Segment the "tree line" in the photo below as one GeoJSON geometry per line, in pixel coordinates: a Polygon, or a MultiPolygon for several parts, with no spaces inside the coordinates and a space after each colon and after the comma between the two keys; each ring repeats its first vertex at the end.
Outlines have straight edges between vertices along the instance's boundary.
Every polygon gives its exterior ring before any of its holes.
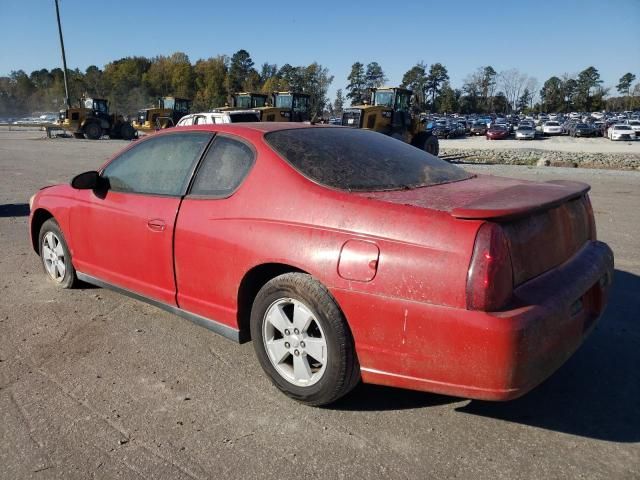
{"type": "MultiPolygon", "coordinates": [[[[247,91],[261,91],[266,93],[291,90],[310,94],[310,107],[312,114],[322,114],[328,102],[327,91],[333,79],[327,68],[316,62],[302,66],[263,64],[257,68],[247,50],[239,50],[230,57],[223,55],[196,61],[193,65],[186,54],[178,52],[168,56],[158,56],[150,59],[143,57],[127,57],[108,63],[102,70],[92,65],[83,72],[78,69],[68,70],[67,74],[71,103],[75,105],[84,94],[109,100],[112,111],[131,115],[141,108],[155,104],[158,98],[165,96],[175,96],[193,100],[192,111],[203,111],[223,106],[229,102],[231,93],[247,91]]],[[[29,74],[21,70],[11,72],[9,76],[0,78],[0,116],[19,115],[35,111],[56,111],[65,106],[63,73],[60,68],[37,70],[29,74]]]]}
{"type": "MultiPolygon", "coordinates": [[[[160,96],[172,96],[193,99],[193,111],[204,111],[227,104],[232,93],[244,91],[270,92],[291,90],[310,94],[311,116],[340,115],[347,104],[356,105],[369,101],[371,89],[385,85],[388,80],[381,65],[375,61],[368,63],[355,62],[352,66],[344,89],[338,89],[333,103],[327,96],[328,89],[334,79],[327,68],[316,62],[299,66],[270,64],[266,62],[257,67],[247,50],[239,50],[230,56],[220,55],[191,63],[188,56],[181,52],[150,58],[134,56],[112,61],[101,69],[93,64],[83,72],[76,68],[67,73],[71,102],[76,104],[83,94],[108,99],[113,111],[131,115],[141,108],[153,105],[160,96]]],[[[598,70],[592,65],[576,75],[553,76],[540,85],[537,79],[514,69],[498,72],[491,66],[481,66],[465,77],[460,88],[452,88],[447,68],[443,64],[418,62],[404,73],[400,86],[414,91],[413,104],[414,111],[440,113],[504,113],[534,111],[556,112],[635,109],[640,108],[640,83],[634,83],[637,77],[631,73],[624,74],[616,87],[619,97],[609,96],[610,89],[603,87],[598,70]]],[[[33,111],[56,111],[65,106],[63,73],[60,68],[35,70],[29,74],[21,70],[14,71],[8,76],[0,78],[0,116],[22,115],[33,111]]]]}

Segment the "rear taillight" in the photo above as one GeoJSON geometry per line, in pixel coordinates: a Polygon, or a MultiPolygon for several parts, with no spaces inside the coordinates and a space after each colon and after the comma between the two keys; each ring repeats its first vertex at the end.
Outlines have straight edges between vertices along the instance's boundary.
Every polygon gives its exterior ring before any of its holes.
{"type": "Polygon", "coordinates": [[[588,195],[584,195],[583,200],[588,217],[590,235],[589,236],[590,240],[594,241],[597,240],[597,233],[596,229],[594,213],[593,208],[588,195]]]}
{"type": "Polygon", "coordinates": [[[468,272],[466,291],[467,308],[472,310],[493,311],[499,310],[506,306],[513,294],[513,275],[508,242],[504,230],[496,223],[486,223],[481,226],[477,234],[473,254],[468,272]]]}

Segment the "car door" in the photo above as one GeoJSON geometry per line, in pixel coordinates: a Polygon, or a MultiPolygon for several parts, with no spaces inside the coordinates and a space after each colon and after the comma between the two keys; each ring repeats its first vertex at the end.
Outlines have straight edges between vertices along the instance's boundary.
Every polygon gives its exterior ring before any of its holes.
{"type": "Polygon", "coordinates": [[[238,190],[255,163],[255,151],[253,146],[235,137],[218,134],[198,168],[189,192],[182,202],[177,222],[174,246],[178,304],[180,308],[234,327],[236,301],[239,278],[243,273],[242,254],[233,240],[237,235],[239,228],[246,228],[246,223],[238,221],[246,210],[247,195],[238,190]]]}
{"type": "Polygon", "coordinates": [[[173,265],[173,240],[175,220],[182,197],[185,193],[196,164],[213,136],[211,132],[173,132],[153,136],[136,144],[111,161],[100,174],[109,181],[110,186],[106,191],[78,190],[78,201],[70,213],[70,224],[74,265],[78,271],[142,295],[170,304],[175,304],[175,283],[173,265]]]}

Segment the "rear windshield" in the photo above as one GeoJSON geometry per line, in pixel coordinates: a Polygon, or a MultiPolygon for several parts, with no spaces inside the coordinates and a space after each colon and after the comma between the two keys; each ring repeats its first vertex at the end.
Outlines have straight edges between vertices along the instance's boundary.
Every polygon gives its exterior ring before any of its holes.
{"type": "Polygon", "coordinates": [[[258,122],[259,120],[258,115],[255,113],[240,113],[236,114],[230,114],[230,123],[251,122],[258,122]]]}
{"type": "Polygon", "coordinates": [[[427,153],[423,150],[377,132],[343,127],[318,127],[275,131],[266,134],[265,139],[282,157],[304,176],[324,186],[349,191],[371,191],[396,190],[435,185],[463,180],[473,177],[464,170],[427,153]]]}
{"type": "Polygon", "coordinates": [[[616,130],[631,130],[631,127],[626,125],[618,125],[613,128],[616,130]]]}
{"type": "Polygon", "coordinates": [[[559,123],[555,122],[547,122],[546,125],[549,126],[559,126],[559,123]]]}

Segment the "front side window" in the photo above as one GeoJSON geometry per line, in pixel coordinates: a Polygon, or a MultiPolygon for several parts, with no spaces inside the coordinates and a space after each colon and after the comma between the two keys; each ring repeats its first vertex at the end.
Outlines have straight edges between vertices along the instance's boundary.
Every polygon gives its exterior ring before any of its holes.
{"type": "Polygon", "coordinates": [[[296,112],[307,112],[308,108],[308,97],[304,96],[295,96],[293,100],[293,111],[296,112]]]}
{"type": "Polygon", "coordinates": [[[405,112],[409,110],[409,96],[405,94],[401,94],[399,92],[396,96],[396,101],[395,110],[400,111],[405,111],[405,112]]]}
{"type": "Polygon", "coordinates": [[[114,160],[104,169],[102,176],[108,179],[112,190],[122,192],[179,196],[185,193],[191,171],[212,137],[212,133],[204,132],[186,132],[155,136],[138,144],[126,151],[114,160]]]}
{"type": "Polygon", "coordinates": [[[222,197],[228,196],[236,190],[245,178],[254,162],[254,154],[252,149],[244,143],[224,136],[218,136],[214,141],[206,156],[198,169],[190,194],[195,195],[222,197]]]}

